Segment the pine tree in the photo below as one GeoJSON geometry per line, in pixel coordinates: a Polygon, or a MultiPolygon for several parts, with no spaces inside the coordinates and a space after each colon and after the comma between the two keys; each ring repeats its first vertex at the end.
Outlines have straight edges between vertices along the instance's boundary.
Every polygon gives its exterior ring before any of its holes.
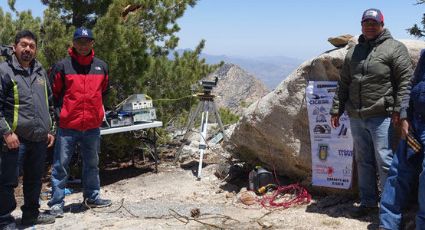
{"type": "MultiPolygon", "coordinates": [[[[39,38],[39,46],[37,58],[47,70],[56,62],[67,55],[67,48],[71,45],[73,33],[76,27],[83,25],[92,29],[95,37],[95,55],[109,64],[111,88],[107,105],[110,109],[133,93],[145,93],[153,98],[158,118],[167,124],[171,121],[184,121],[191,107],[197,100],[191,96],[191,86],[214,70],[216,66],[207,65],[200,57],[201,52],[205,45],[205,41],[200,41],[199,45],[192,51],[186,51],[181,54],[174,52],[179,40],[176,34],[180,29],[176,22],[178,18],[182,17],[187,7],[194,7],[197,0],[106,0],[102,1],[80,0],[55,0],[49,1],[41,0],[49,7],[45,10],[43,19],[33,17],[30,11],[19,12],[15,11],[16,19],[12,17],[10,13],[4,14],[0,7],[0,43],[5,44],[11,44],[17,31],[24,29],[29,29],[36,33],[39,38]],[[167,100],[179,98],[182,100],[167,100]]],[[[114,155],[118,160],[121,156],[117,153],[125,154],[139,146],[140,142],[134,140],[132,134],[120,134],[113,137],[106,136],[103,142],[102,149],[106,155],[114,155]]],[[[12,9],[15,1],[9,1],[12,9]]]]}
{"type": "Polygon", "coordinates": [[[109,6],[112,2],[112,0],[41,0],[42,3],[47,6],[51,9],[61,12],[61,18],[64,23],[69,27],[70,26],[78,27],[85,26],[91,28],[96,24],[97,19],[105,14],[109,6]]]}
{"type": "MultiPolygon", "coordinates": [[[[416,24],[415,24],[410,28],[406,30],[410,33],[410,34],[415,36],[419,38],[424,37],[425,35],[425,14],[424,14],[421,21],[421,27],[416,24]]],[[[417,0],[417,5],[425,3],[425,0],[417,0]]]]}

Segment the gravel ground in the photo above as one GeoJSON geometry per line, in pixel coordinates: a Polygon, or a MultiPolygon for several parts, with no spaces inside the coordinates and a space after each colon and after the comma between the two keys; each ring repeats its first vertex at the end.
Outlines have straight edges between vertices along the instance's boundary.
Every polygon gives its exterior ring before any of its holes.
{"type": "MultiPolygon", "coordinates": [[[[121,169],[103,173],[101,177],[104,184],[101,189],[102,197],[110,199],[114,202],[111,207],[100,209],[87,209],[81,205],[82,199],[82,192],[76,192],[66,197],[65,217],[56,219],[55,224],[42,226],[32,226],[31,229],[169,229],[318,229],[377,229],[377,216],[360,219],[348,219],[346,213],[353,201],[338,197],[317,198],[307,205],[301,205],[282,210],[268,210],[257,204],[247,206],[241,203],[239,199],[242,190],[237,186],[222,181],[215,177],[214,173],[218,165],[214,164],[206,166],[203,170],[203,177],[200,181],[196,180],[194,173],[196,166],[184,168],[165,163],[161,163],[158,174],[142,168],[121,169]],[[198,211],[199,217],[195,218],[191,217],[191,211],[198,211]],[[115,179],[107,181],[109,177],[115,179]],[[126,173],[121,172],[128,169],[126,173]]],[[[18,220],[21,214],[19,208],[13,214],[18,220]]],[[[46,201],[42,201],[42,209],[47,210],[46,201]]]]}

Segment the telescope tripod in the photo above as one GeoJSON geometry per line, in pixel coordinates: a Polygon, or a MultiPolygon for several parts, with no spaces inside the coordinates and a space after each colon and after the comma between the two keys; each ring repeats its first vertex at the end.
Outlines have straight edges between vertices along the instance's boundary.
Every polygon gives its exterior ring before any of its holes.
{"type": "MultiPolygon", "coordinates": [[[[223,125],[214,100],[215,95],[213,95],[208,92],[204,92],[203,94],[198,94],[197,96],[200,101],[195,111],[192,116],[190,116],[187,126],[185,134],[182,141],[186,141],[195,123],[196,117],[197,119],[202,109],[201,118],[200,134],[199,151],[199,163],[197,175],[198,180],[202,179],[201,178],[202,166],[203,156],[207,146],[207,137],[208,119],[209,111],[212,110],[219,125],[219,127],[223,135],[224,140],[227,141],[227,137],[225,136],[224,129],[223,125]]],[[[174,164],[178,161],[184,145],[184,142],[179,148],[176,153],[174,164]]]]}

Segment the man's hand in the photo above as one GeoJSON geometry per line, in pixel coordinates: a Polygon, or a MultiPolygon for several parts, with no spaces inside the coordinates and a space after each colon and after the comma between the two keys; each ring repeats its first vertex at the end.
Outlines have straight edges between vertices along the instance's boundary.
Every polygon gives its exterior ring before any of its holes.
{"type": "Polygon", "coordinates": [[[340,125],[339,120],[340,116],[338,115],[332,115],[331,118],[331,124],[332,128],[340,127],[338,126],[340,125]]]}
{"type": "Polygon", "coordinates": [[[406,135],[407,136],[410,124],[409,123],[406,119],[402,119],[401,122],[401,137],[402,139],[406,139],[406,135]]]}
{"type": "Polygon", "coordinates": [[[48,133],[48,138],[47,142],[48,146],[47,145],[48,148],[52,146],[53,146],[55,138],[53,135],[49,134],[48,133]]]}
{"type": "Polygon", "coordinates": [[[393,112],[391,116],[391,120],[394,125],[394,126],[398,127],[400,124],[400,113],[398,112],[393,112]]]}
{"type": "Polygon", "coordinates": [[[15,133],[11,132],[13,133],[6,134],[3,136],[7,146],[10,149],[14,149],[18,148],[20,144],[18,136],[15,133]]]}

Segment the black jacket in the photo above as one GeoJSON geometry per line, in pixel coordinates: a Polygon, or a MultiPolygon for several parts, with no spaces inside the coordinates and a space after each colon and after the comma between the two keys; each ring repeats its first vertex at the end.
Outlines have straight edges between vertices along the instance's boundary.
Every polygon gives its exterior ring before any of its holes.
{"type": "MultiPolygon", "coordinates": [[[[53,111],[52,95],[46,72],[38,61],[34,60],[29,71],[26,70],[21,67],[15,55],[7,56],[6,62],[0,62],[0,136],[12,132],[16,133],[19,137],[31,141],[46,141],[48,133],[53,131],[52,119],[53,111]]],[[[3,46],[2,54],[6,54],[11,52],[5,50],[3,46]]]]}

